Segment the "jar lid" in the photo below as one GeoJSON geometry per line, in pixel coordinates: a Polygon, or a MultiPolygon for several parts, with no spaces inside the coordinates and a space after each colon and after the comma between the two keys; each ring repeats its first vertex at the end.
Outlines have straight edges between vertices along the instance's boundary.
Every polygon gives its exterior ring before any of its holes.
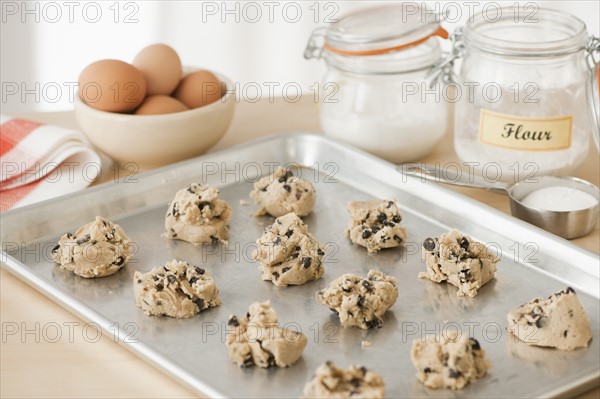
{"type": "Polygon", "coordinates": [[[305,54],[305,58],[313,58],[316,47],[311,48],[315,35],[324,35],[324,40],[321,47],[331,52],[345,55],[362,56],[377,55],[401,50],[421,44],[432,37],[437,36],[447,39],[449,33],[440,26],[441,15],[430,10],[420,7],[413,3],[403,3],[383,6],[358,10],[346,15],[333,24],[323,33],[322,29],[315,31],[305,54]]]}

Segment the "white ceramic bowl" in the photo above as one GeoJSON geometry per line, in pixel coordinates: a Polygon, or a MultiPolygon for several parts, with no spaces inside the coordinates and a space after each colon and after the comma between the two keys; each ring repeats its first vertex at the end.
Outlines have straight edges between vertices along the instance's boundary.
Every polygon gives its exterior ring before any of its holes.
{"type": "Polygon", "coordinates": [[[97,110],[87,105],[77,95],[75,101],[75,114],[80,127],[92,144],[122,165],[133,162],[142,170],[168,164],[203,154],[222,137],[231,123],[235,106],[235,96],[234,87],[230,80],[221,75],[217,75],[220,80],[226,83],[227,92],[220,100],[205,106],[187,111],[160,115],[141,115],[113,113],[97,110]]]}

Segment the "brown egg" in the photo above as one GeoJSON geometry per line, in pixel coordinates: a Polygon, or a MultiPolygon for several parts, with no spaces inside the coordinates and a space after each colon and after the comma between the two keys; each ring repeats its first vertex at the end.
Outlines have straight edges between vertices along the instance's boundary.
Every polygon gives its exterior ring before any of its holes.
{"type": "Polygon", "coordinates": [[[148,96],[141,105],[134,113],[138,115],[147,115],[166,114],[179,112],[188,110],[189,108],[185,106],[182,102],[172,97],[164,95],[155,95],[151,96],[148,96]]]}
{"type": "Polygon", "coordinates": [[[146,94],[146,82],[141,72],[130,64],[117,60],[112,60],[108,59],[95,62],[86,67],[81,73],[79,77],[79,85],[78,90],[80,98],[88,105],[99,110],[124,113],[132,111],[140,105],[144,99],[146,94]]]}
{"type": "Polygon", "coordinates": [[[155,44],[147,47],[139,52],[133,61],[133,65],[139,69],[145,76],[148,88],[147,95],[154,95],[158,94],[167,95],[171,94],[175,89],[180,81],[182,76],[182,67],[180,59],[177,53],[169,46],[162,44],[155,44]]]}
{"type": "Polygon", "coordinates": [[[225,85],[213,74],[209,71],[205,70],[201,70],[192,73],[184,77],[177,88],[173,96],[190,108],[197,108],[217,101],[222,97],[225,92],[225,85]]]}

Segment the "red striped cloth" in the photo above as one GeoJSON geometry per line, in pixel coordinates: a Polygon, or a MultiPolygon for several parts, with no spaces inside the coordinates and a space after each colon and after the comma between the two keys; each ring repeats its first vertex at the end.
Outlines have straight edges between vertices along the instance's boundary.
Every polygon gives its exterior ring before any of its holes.
{"type": "Polygon", "coordinates": [[[84,135],[80,132],[21,119],[0,115],[0,212],[76,191],[85,188],[96,177],[102,166],[102,158],[93,150],[84,135]]]}

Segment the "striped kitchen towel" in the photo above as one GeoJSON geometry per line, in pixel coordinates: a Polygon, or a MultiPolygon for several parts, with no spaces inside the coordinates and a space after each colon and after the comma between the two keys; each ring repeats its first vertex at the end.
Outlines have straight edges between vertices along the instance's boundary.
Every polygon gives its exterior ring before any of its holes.
{"type": "Polygon", "coordinates": [[[103,162],[105,166],[107,159],[92,149],[91,145],[83,134],[77,131],[16,118],[0,115],[0,212],[81,190],[86,187],[101,174],[103,162]]]}

